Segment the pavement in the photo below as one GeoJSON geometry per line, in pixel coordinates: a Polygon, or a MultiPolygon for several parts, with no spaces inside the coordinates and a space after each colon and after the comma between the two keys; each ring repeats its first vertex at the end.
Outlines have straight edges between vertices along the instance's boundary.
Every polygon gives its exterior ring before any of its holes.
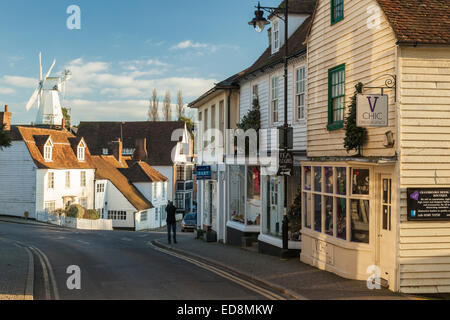
{"type": "Polygon", "coordinates": [[[220,267],[276,290],[294,299],[307,300],[338,300],[342,299],[351,300],[402,300],[419,299],[419,297],[405,295],[394,293],[384,288],[372,290],[368,289],[365,281],[360,281],[345,279],[329,272],[323,271],[300,262],[298,258],[286,259],[265,255],[246,249],[219,243],[208,243],[194,237],[193,232],[189,236],[177,237],[178,243],[169,245],[166,240],[157,240],[155,244],[162,247],[220,267]]]}
{"type": "Polygon", "coordinates": [[[0,239],[0,300],[33,300],[34,263],[32,253],[25,248],[12,241],[0,239]]]}

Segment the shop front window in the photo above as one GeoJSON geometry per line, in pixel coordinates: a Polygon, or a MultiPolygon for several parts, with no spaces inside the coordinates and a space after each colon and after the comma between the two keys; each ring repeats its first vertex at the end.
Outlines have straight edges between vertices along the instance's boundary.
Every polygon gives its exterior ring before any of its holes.
{"type": "Polygon", "coordinates": [[[351,202],[351,241],[356,242],[369,243],[369,200],[364,200],[360,199],[356,200],[352,199],[351,202]]]}
{"type": "Polygon", "coordinates": [[[247,225],[260,225],[261,215],[261,185],[260,172],[260,168],[255,166],[248,166],[247,169],[247,210],[246,215],[247,225]]]}
{"type": "Polygon", "coordinates": [[[307,166],[302,168],[305,170],[304,171],[304,189],[307,190],[311,190],[311,167],[307,166]]]}
{"type": "Polygon", "coordinates": [[[305,228],[313,229],[314,231],[338,238],[347,241],[362,243],[369,243],[370,210],[370,169],[366,168],[356,168],[340,166],[317,166],[303,166],[303,173],[310,172],[312,167],[313,186],[313,190],[308,186],[306,178],[304,178],[303,191],[304,210],[302,214],[305,228]],[[347,193],[347,182],[348,188],[352,191],[347,193]]]}
{"type": "Polygon", "coordinates": [[[346,199],[344,198],[337,198],[336,201],[336,214],[337,238],[341,239],[346,240],[346,229],[347,231],[346,224],[346,199]]]}
{"type": "Polygon", "coordinates": [[[241,223],[245,223],[245,166],[230,166],[229,175],[230,173],[229,195],[230,193],[230,220],[241,223]]]}

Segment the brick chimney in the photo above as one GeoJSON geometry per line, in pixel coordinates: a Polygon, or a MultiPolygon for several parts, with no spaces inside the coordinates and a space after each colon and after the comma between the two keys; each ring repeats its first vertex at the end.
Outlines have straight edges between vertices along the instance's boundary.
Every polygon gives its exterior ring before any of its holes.
{"type": "Polygon", "coordinates": [[[122,162],[122,149],[123,147],[122,142],[120,138],[118,138],[118,140],[112,142],[112,153],[116,159],[120,162],[122,162]]]}
{"type": "Polygon", "coordinates": [[[146,138],[137,138],[135,141],[135,150],[133,156],[133,160],[140,161],[146,161],[148,157],[146,145],[146,138]]]}
{"type": "Polygon", "coordinates": [[[10,131],[11,127],[11,112],[10,114],[8,105],[5,105],[5,107],[4,112],[0,112],[0,125],[5,125],[4,130],[6,131],[10,131]]]}

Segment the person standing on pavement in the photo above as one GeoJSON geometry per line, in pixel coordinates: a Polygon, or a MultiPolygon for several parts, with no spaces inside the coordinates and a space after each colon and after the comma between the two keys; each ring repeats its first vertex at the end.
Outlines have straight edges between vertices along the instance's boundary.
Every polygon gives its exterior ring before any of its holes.
{"type": "Polygon", "coordinates": [[[171,229],[173,232],[173,237],[174,243],[177,243],[176,238],[176,208],[171,201],[168,201],[168,204],[166,208],[167,216],[166,221],[167,225],[168,239],[168,243],[171,244],[171,229]]]}

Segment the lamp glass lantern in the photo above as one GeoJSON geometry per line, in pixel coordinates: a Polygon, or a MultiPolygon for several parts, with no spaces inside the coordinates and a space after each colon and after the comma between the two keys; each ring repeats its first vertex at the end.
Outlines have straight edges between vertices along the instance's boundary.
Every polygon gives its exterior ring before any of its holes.
{"type": "Polygon", "coordinates": [[[263,31],[266,25],[270,24],[270,22],[266,19],[264,17],[264,13],[261,9],[259,2],[258,5],[256,12],[255,10],[255,16],[248,24],[253,26],[255,30],[255,31],[259,32],[259,33],[263,31]]]}

